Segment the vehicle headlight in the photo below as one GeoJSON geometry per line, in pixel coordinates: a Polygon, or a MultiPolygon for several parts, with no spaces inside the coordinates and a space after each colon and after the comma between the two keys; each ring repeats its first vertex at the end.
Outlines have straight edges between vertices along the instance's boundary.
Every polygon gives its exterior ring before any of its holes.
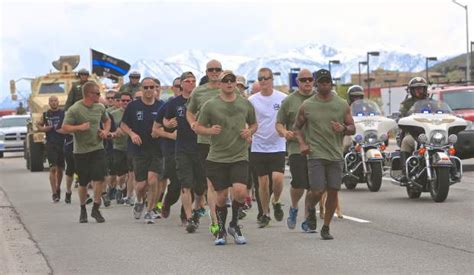
{"type": "Polygon", "coordinates": [[[431,137],[431,143],[435,145],[443,145],[445,143],[446,137],[444,133],[440,132],[435,132],[431,137]]]}
{"type": "Polygon", "coordinates": [[[418,142],[423,143],[421,144],[425,144],[428,140],[427,136],[424,134],[420,134],[418,137],[418,142]]]}
{"type": "Polygon", "coordinates": [[[449,134],[448,141],[450,144],[454,144],[456,143],[458,138],[457,139],[457,135],[453,134],[451,134],[450,136],[449,134]]]}
{"type": "Polygon", "coordinates": [[[364,139],[366,143],[372,144],[376,142],[377,142],[377,132],[375,131],[367,131],[365,134],[364,139]]]}
{"type": "Polygon", "coordinates": [[[361,143],[363,140],[363,136],[360,134],[356,134],[358,135],[355,135],[354,139],[357,143],[361,143]]]}

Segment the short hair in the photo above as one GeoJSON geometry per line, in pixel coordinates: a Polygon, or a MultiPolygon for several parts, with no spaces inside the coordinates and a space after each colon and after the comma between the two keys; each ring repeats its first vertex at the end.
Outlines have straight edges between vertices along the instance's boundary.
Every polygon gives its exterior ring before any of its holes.
{"type": "Polygon", "coordinates": [[[157,85],[161,86],[161,83],[159,79],[157,78],[153,78],[154,81],[157,85]]]}
{"type": "Polygon", "coordinates": [[[120,92],[120,97],[124,95],[127,96],[128,96],[133,99],[133,97],[131,93],[129,92],[122,92],[121,94],[120,92]]]}
{"type": "Polygon", "coordinates": [[[262,67],[264,68],[260,68],[258,72],[258,75],[261,75],[259,74],[263,72],[267,72],[271,75],[269,76],[273,78],[273,73],[271,69],[266,67],[262,67]]]}
{"type": "MultiPolygon", "coordinates": [[[[157,82],[156,81],[157,79],[153,77],[146,77],[141,80],[141,84],[143,85],[144,81],[148,80],[152,80],[156,85],[157,82]]],[[[159,83],[159,80],[158,81],[159,83]]]]}
{"type": "Polygon", "coordinates": [[[82,94],[84,98],[86,97],[86,93],[90,91],[92,88],[99,87],[97,83],[91,81],[87,81],[82,87],[82,94]]]}

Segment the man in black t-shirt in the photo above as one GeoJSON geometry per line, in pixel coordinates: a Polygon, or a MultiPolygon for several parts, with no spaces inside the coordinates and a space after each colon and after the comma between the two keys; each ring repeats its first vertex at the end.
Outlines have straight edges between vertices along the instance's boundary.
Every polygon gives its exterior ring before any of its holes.
{"type": "Polygon", "coordinates": [[[133,157],[133,164],[136,183],[136,190],[137,201],[134,207],[133,211],[135,219],[140,219],[144,208],[144,201],[147,183],[150,186],[147,198],[148,206],[148,210],[145,214],[144,218],[146,223],[153,224],[155,216],[153,210],[155,206],[154,203],[156,201],[157,191],[158,177],[162,170],[161,155],[158,140],[152,137],[152,130],[154,121],[163,102],[155,100],[154,93],[156,88],[156,84],[153,78],[149,77],[142,80],[143,97],[128,104],[125,110],[120,127],[129,137],[130,146],[133,157]]]}
{"type": "Polygon", "coordinates": [[[59,101],[57,96],[51,96],[49,99],[49,104],[50,108],[48,111],[44,112],[41,118],[37,123],[38,130],[46,133],[46,149],[49,166],[49,176],[52,193],[53,202],[59,202],[60,198],[60,187],[63,175],[64,167],[64,155],[63,146],[65,137],[64,133],[60,129],[64,119],[64,110],[59,109],[59,101]]]}

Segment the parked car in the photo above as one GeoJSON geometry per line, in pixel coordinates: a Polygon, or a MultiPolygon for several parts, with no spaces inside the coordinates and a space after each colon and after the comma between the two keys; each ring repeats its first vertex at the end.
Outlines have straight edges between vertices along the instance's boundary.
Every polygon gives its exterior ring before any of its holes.
{"type": "Polygon", "coordinates": [[[461,158],[470,158],[474,157],[474,86],[446,86],[442,87],[438,87],[430,92],[432,99],[440,100],[448,104],[455,114],[456,115],[463,118],[468,121],[468,125],[466,129],[458,133],[458,140],[455,146],[457,156],[461,158]]]}
{"type": "Polygon", "coordinates": [[[5,152],[22,152],[24,149],[24,141],[26,137],[27,131],[27,122],[30,117],[29,115],[8,115],[0,118],[0,158],[2,158],[5,152]]]}

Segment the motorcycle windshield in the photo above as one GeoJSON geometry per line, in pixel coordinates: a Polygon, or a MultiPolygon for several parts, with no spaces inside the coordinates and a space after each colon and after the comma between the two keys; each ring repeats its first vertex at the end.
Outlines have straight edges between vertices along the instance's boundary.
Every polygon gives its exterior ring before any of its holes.
{"type": "Polygon", "coordinates": [[[452,111],[450,107],[445,103],[444,102],[432,99],[423,99],[425,100],[420,100],[415,103],[410,110],[409,113],[412,114],[418,113],[423,114],[448,114],[452,113],[452,111]]]}
{"type": "Polygon", "coordinates": [[[371,100],[365,99],[355,100],[351,105],[351,108],[352,116],[358,117],[369,116],[378,116],[382,115],[382,113],[378,104],[371,100]]]}

